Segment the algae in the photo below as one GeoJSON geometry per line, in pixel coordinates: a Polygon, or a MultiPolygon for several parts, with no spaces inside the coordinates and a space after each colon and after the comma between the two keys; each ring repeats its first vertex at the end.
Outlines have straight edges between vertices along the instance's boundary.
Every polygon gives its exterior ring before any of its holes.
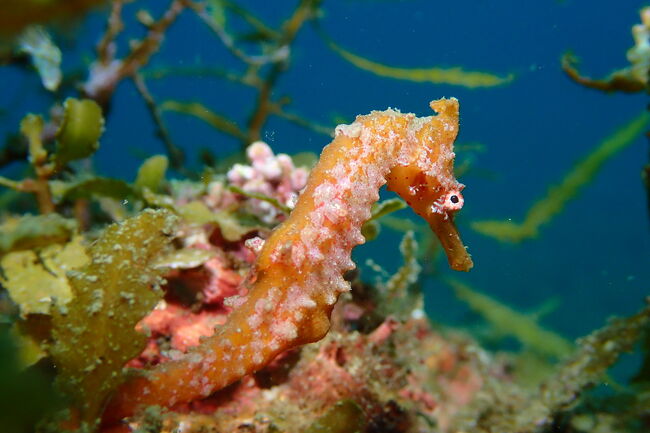
{"type": "Polygon", "coordinates": [[[57,146],[54,161],[57,167],[62,167],[72,161],[89,157],[99,148],[99,139],[103,133],[104,125],[104,121],[101,108],[95,101],[88,99],[83,99],[67,98],[63,105],[64,112],[63,120],[57,132],[57,146]]]}
{"type": "MultiPolygon", "coordinates": [[[[629,317],[611,319],[608,324],[584,338],[578,340],[576,350],[555,368],[555,372],[549,376],[532,392],[526,392],[512,384],[499,381],[494,377],[489,377],[485,385],[473,402],[458,415],[454,424],[455,429],[477,433],[499,432],[504,433],[532,433],[544,431],[554,431],[554,421],[562,414],[568,414],[580,402],[579,398],[589,389],[602,382],[608,370],[618,359],[622,353],[631,351],[650,323],[650,306],[646,305],[641,311],[629,317]]],[[[639,396],[636,408],[626,408],[637,414],[644,412],[642,405],[648,401],[639,396]]],[[[625,393],[616,397],[617,399],[625,398],[625,393]]]]}
{"type": "Polygon", "coordinates": [[[374,203],[371,207],[371,216],[369,220],[364,223],[361,230],[362,234],[366,239],[368,241],[374,240],[380,233],[380,227],[379,219],[394,212],[398,211],[407,207],[406,202],[399,198],[392,198],[380,202],[374,203]]]}
{"type": "Polygon", "coordinates": [[[176,218],[165,210],[146,210],[122,223],[110,225],[88,251],[90,262],[79,270],[67,273],[74,298],[68,305],[53,311],[52,330],[53,343],[51,353],[57,368],[57,383],[60,389],[70,396],[74,405],[80,410],[82,421],[92,424],[97,419],[106,396],[120,383],[123,377],[122,370],[123,364],[141,352],[146,337],[135,330],[135,324],[147,314],[161,297],[160,284],[160,271],[151,266],[153,262],[169,243],[175,230],[176,218]]]}
{"type": "Polygon", "coordinates": [[[25,370],[24,365],[21,361],[19,347],[9,328],[5,326],[0,326],[0,423],[3,433],[24,433],[33,432],[33,422],[44,416],[56,400],[56,396],[53,392],[48,382],[48,378],[38,370],[25,370]]]}
{"type": "Polygon", "coordinates": [[[212,212],[206,205],[199,201],[193,201],[184,205],[175,207],[178,214],[187,222],[195,224],[205,224],[212,223],[217,225],[226,240],[231,241],[235,241],[239,240],[246,234],[262,227],[259,223],[246,224],[246,219],[242,216],[237,216],[234,212],[222,211],[212,212]]]}
{"type": "Polygon", "coordinates": [[[603,141],[590,153],[578,162],[565,176],[558,185],[550,188],[545,196],[531,206],[522,222],[518,223],[507,220],[489,220],[472,222],[471,227],[476,231],[484,235],[492,237],[502,242],[511,242],[516,243],[528,239],[537,237],[542,226],[548,224],[555,216],[561,212],[571,198],[575,197],[598,173],[605,162],[634,142],[644,130],[650,119],[650,115],[645,112],[640,114],[603,141]]]}
{"type": "Polygon", "coordinates": [[[268,196],[264,194],[245,190],[244,189],[234,185],[229,185],[228,188],[231,191],[242,196],[259,200],[266,202],[272,205],[286,215],[290,213],[292,209],[282,203],[278,199],[268,196]]]}
{"type": "MultiPolygon", "coordinates": [[[[46,130],[44,121],[41,116],[30,114],[26,115],[21,122],[20,128],[22,133],[28,142],[29,156],[29,162],[36,176],[35,178],[26,178],[21,181],[15,181],[0,176],[0,185],[22,192],[27,192],[35,195],[39,210],[43,214],[56,212],[56,204],[52,195],[52,189],[56,177],[61,175],[68,164],[76,160],[89,157],[96,151],[99,145],[98,141],[103,131],[104,121],[101,109],[94,100],[69,98],[63,103],[63,118],[56,132],[56,148],[54,154],[49,154],[47,144],[44,140],[46,130]]],[[[64,184],[59,181],[59,190],[64,184]]]]}
{"type": "Polygon", "coordinates": [[[367,422],[364,412],[358,404],[352,400],[343,400],[336,403],[323,415],[319,418],[305,430],[305,433],[359,433],[364,432],[367,422]]]}
{"type": "Polygon", "coordinates": [[[403,264],[388,280],[377,284],[378,297],[377,304],[378,311],[385,317],[389,315],[394,316],[402,320],[408,319],[416,309],[422,308],[423,304],[422,295],[419,290],[411,290],[417,281],[421,271],[421,267],[417,259],[418,244],[415,238],[414,232],[408,231],[404,236],[400,244],[399,249],[403,259],[403,264]]]}
{"type": "Polygon", "coordinates": [[[72,298],[72,291],[66,276],[67,272],[85,265],[88,260],[81,237],[77,236],[65,244],[54,244],[46,246],[37,251],[31,250],[14,251],[2,257],[0,263],[5,276],[0,276],[0,281],[7,290],[11,298],[20,307],[20,315],[24,318],[30,314],[50,314],[52,305],[65,306],[72,298]]]}
{"type": "Polygon", "coordinates": [[[157,258],[153,264],[154,267],[162,269],[189,269],[197,267],[203,264],[216,255],[213,251],[195,248],[182,248],[184,249],[174,250],[157,258]]]}
{"type": "Polygon", "coordinates": [[[564,358],[574,350],[572,343],[558,334],[543,328],[537,323],[536,318],[519,312],[488,296],[473,289],[469,286],[456,279],[446,278],[445,282],[452,287],[457,297],[464,302],[472,309],[484,317],[499,334],[513,336],[527,349],[532,351],[539,355],[556,358],[564,358]]]}
{"type": "Polygon", "coordinates": [[[8,219],[1,224],[0,229],[0,254],[20,250],[27,250],[44,247],[48,245],[57,243],[62,244],[71,239],[76,229],[76,224],[74,220],[65,218],[58,214],[37,215],[25,215],[16,219],[8,219]]]}
{"type": "Polygon", "coordinates": [[[159,191],[165,178],[165,174],[169,165],[169,159],[164,155],[154,155],[143,162],[139,169],[134,183],[134,187],[139,190],[146,188],[155,193],[159,191]]]}
{"type": "Polygon", "coordinates": [[[373,61],[353,53],[336,44],[330,40],[327,45],[345,60],[357,67],[382,77],[390,78],[421,83],[443,84],[456,85],[472,89],[477,88],[500,86],[508,84],[514,80],[515,76],[512,73],[505,76],[499,76],[491,73],[479,71],[467,71],[460,67],[440,68],[441,67],[421,68],[405,68],[388,65],[373,61]]]}
{"type": "Polygon", "coordinates": [[[48,91],[56,91],[60,84],[62,79],[61,66],[62,55],[60,50],[53,41],[46,29],[41,26],[34,25],[26,28],[20,35],[17,42],[19,51],[27,53],[31,58],[32,62],[40,77],[43,85],[48,91]]]}
{"type": "Polygon", "coordinates": [[[57,181],[50,181],[50,185],[53,197],[59,201],[68,200],[75,200],[83,198],[100,197],[105,197],[119,200],[123,200],[127,198],[139,197],[138,193],[133,187],[123,180],[117,179],[93,176],[72,180],[67,182],[57,181]]]}

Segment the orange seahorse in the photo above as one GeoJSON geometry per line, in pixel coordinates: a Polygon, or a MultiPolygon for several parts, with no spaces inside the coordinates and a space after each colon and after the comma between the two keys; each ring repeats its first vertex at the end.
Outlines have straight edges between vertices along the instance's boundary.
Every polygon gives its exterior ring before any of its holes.
{"type": "Polygon", "coordinates": [[[179,360],[165,363],[140,376],[133,377],[120,387],[106,408],[102,425],[109,426],[132,414],[142,405],[171,406],[206,396],[263,367],[282,351],[323,338],[328,331],[330,314],[339,295],[351,288],[342,275],[354,267],[351,257],[353,247],[364,242],[360,227],[370,218],[370,206],[379,199],[378,192],[383,183],[403,197],[414,210],[428,222],[443,246],[453,269],[467,271],[472,267],[472,261],[459,236],[452,217],[463,205],[462,186],[453,175],[453,144],[458,132],[458,101],[452,98],[433,101],[430,106],[438,115],[421,118],[389,109],[357,117],[353,124],[337,126],[335,140],[323,150],[319,163],[311,172],[307,185],[289,218],[273,231],[262,247],[249,280],[248,294],[240,299],[226,324],[179,360]]]}

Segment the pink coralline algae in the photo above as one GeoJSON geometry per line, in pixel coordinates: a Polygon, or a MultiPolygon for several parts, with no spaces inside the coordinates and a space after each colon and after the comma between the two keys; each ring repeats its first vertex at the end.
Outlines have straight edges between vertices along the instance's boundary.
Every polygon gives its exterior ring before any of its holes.
{"type": "MultiPolygon", "coordinates": [[[[297,200],[299,192],[306,186],[308,172],[305,168],[295,167],[291,158],[285,154],[275,155],[266,143],[259,141],[250,145],[247,150],[247,155],[251,163],[251,165],[235,164],[227,174],[227,178],[230,183],[248,193],[258,193],[277,200],[283,205],[289,208],[293,208],[297,200]]],[[[252,213],[261,217],[265,223],[275,223],[282,214],[279,209],[268,202],[252,198],[248,203],[249,209],[252,213]]]]}
{"type": "MultiPolygon", "coordinates": [[[[162,432],[243,431],[258,433],[282,432],[297,433],[307,431],[325,413],[341,401],[354,401],[360,408],[368,431],[413,432],[432,431],[430,426],[436,424],[439,432],[450,432],[455,419],[469,403],[468,396],[474,397],[483,387],[481,352],[469,339],[460,335],[441,335],[431,329],[424,319],[410,319],[405,322],[397,322],[390,318],[369,334],[349,330],[350,323],[341,318],[342,328],[333,329],[326,338],[316,344],[285,353],[264,369],[201,401],[180,405],[162,417],[162,432]]],[[[143,418],[134,418],[132,426],[142,426],[143,418]]],[[[343,315],[342,309],[337,307],[333,315],[343,315]]]]}

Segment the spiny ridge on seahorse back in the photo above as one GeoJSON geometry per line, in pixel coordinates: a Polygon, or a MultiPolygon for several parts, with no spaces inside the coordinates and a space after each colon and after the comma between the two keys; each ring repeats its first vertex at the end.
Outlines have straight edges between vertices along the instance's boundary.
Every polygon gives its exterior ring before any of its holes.
{"type": "Polygon", "coordinates": [[[458,132],[458,100],[451,98],[432,102],[431,107],[438,115],[422,118],[389,109],[358,117],[353,124],[337,126],[335,139],[323,151],[293,211],[286,221],[275,229],[265,243],[251,272],[249,291],[230,315],[227,323],[182,358],[159,365],[144,375],[131,378],[115,393],[104,414],[104,425],[110,425],[131,414],[141,405],[159,405],[168,407],[208,395],[263,367],[282,351],[321,339],[328,332],[330,313],[339,295],[351,288],[342,275],[355,266],[350,257],[353,247],[364,242],[360,227],[370,218],[370,206],[379,199],[378,190],[384,184],[404,198],[415,211],[426,220],[440,239],[452,268],[467,271],[472,267],[472,262],[454,226],[453,216],[463,205],[462,186],[453,175],[453,143],[458,132]]]}

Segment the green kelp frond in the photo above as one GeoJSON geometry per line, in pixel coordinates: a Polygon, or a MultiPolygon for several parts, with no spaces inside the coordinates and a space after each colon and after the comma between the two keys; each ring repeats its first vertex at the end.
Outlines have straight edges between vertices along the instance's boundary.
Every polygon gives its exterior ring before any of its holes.
{"type": "Polygon", "coordinates": [[[303,167],[310,170],[315,166],[319,159],[319,155],[314,152],[303,151],[305,152],[300,152],[290,155],[295,167],[303,167]]]}
{"type": "Polygon", "coordinates": [[[19,365],[23,369],[33,365],[41,359],[46,357],[47,354],[35,337],[22,332],[19,327],[18,323],[14,323],[10,330],[10,334],[14,340],[16,347],[19,365]]]}
{"type": "Polygon", "coordinates": [[[23,318],[30,314],[50,314],[52,305],[65,306],[72,298],[72,292],[66,276],[66,272],[79,268],[87,263],[88,259],[80,235],[65,244],[54,244],[46,246],[38,250],[30,250],[14,251],[3,256],[0,262],[3,272],[0,276],[0,281],[7,290],[11,298],[19,307],[20,313],[23,318]]]}
{"type": "Polygon", "coordinates": [[[72,237],[77,228],[75,220],[67,219],[57,214],[49,214],[36,216],[30,215],[26,215],[16,219],[10,219],[4,222],[0,227],[0,255],[12,251],[40,248],[57,243],[62,244],[68,242],[72,237]]]}
{"type": "Polygon", "coordinates": [[[81,100],[73,98],[67,98],[63,105],[64,109],[64,114],[63,121],[56,135],[57,141],[57,149],[54,157],[54,161],[57,167],[61,167],[74,160],[86,158],[93,154],[97,150],[99,145],[99,141],[104,129],[104,120],[101,109],[97,103],[89,99],[85,99],[81,100]]]}
{"type": "Polygon", "coordinates": [[[515,337],[525,348],[543,356],[549,356],[555,358],[563,358],[573,352],[573,346],[570,341],[551,331],[545,329],[538,324],[534,317],[521,313],[494,299],[473,289],[469,286],[456,279],[446,278],[446,283],[450,285],[459,299],[467,303],[470,308],[486,319],[499,335],[515,337]]]}
{"type": "Polygon", "coordinates": [[[427,82],[435,84],[443,84],[456,85],[470,88],[491,87],[504,85],[509,83],[514,80],[514,75],[500,76],[491,73],[479,71],[466,71],[460,67],[442,68],[437,67],[425,68],[405,68],[390,66],[373,61],[355,54],[330,41],[327,45],[348,62],[359,68],[370,72],[376,75],[383,77],[416,82],[427,82]]]}
{"type": "Polygon", "coordinates": [[[145,336],[135,331],[135,325],[155,306],[162,293],[159,287],[161,273],[150,265],[167,247],[175,230],[176,217],[164,210],[145,210],[137,216],[129,219],[122,223],[109,226],[89,250],[90,263],[77,271],[67,273],[74,298],[65,308],[53,311],[53,344],[51,351],[58,371],[57,382],[60,388],[72,397],[74,405],[80,410],[82,420],[90,423],[95,422],[106,396],[121,382],[123,364],[138,354],[143,348],[145,336]]]}
{"type": "Polygon", "coordinates": [[[584,186],[591,182],[598,173],[605,162],[634,142],[646,128],[650,117],[649,113],[644,112],[622,127],[604,141],[589,154],[577,163],[571,171],[566,174],[559,185],[549,188],[547,195],[532,205],[522,222],[518,223],[507,220],[497,220],[475,221],[470,225],[474,230],[484,235],[492,237],[502,242],[520,242],[524,240],[537,237],[541,227],[549,223],[555,216],[561,212],[570,199],[576,196],[584,186]]]}

